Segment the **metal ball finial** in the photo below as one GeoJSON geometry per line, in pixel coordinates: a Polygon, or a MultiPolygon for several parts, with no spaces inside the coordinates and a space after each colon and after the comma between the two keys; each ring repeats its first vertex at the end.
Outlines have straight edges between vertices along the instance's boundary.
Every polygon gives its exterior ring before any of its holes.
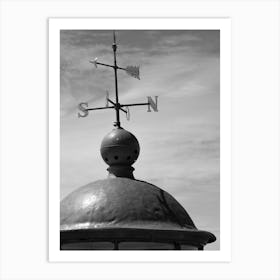
{"type": "Polygon", "coordinates": [[[116,127],[108,134],[103,138],[100,149],[101,155],[105,163],[109,165],[108,171],[109,173],[109,177],[125,177],[129,178],[134,179],[133,173],[134,169],[132,166],[138,158],[140,150],[140,146],[138,140],[133,134],[126,130],[121,127],[116,127]]]}

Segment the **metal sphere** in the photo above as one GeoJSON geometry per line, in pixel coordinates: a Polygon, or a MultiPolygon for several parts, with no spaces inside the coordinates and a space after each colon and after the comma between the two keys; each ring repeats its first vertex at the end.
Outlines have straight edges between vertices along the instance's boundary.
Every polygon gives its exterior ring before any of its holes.
{"type": "Polygon", "coordinates": [[[100,152],[103,159],[109,166],[129,166],[133,164],[137,159],[139,155],[140,149],[139,143],[135,136],[131,133],[122,128],[115,128],[108,134],[102,140],[100,152]]]}

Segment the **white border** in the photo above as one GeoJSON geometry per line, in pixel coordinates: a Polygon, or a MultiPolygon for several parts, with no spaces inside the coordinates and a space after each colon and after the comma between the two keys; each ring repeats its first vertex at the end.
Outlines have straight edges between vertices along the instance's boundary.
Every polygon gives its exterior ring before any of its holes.
{"type": "Polygon", "coordinates": [[[231,61],[231,39],[230,34],[231,24],[230,19],[226,18],[222,19],[196,19],[176,18],[168,19],[136,18],[130,19],[126,18],[120,19],[54,19],[49,19],[49,261],[83,262],[87,261],[98,262],[110,261],[121,262],[152,262],[156,260],[159,262],[195,262],[207,261],[214,262],[221,261],[226,262],[231,260],[231,143],[231,83],[230,85],[231,75],[230,69],[231,61]],[[221,189],[220,198],[221,202],[220,213],[221,222],[220,227],[221,234],[220,239],[220,251],[120,251],[59,251],[60,230],[59,213],[60,197],[59,193],[60,189],[60,149],[59,145],[60,133],[60,82],[59,78],[60,60],[60,29],[114,29],[116,30],[127,29],[128,25],[130,29],[160,29],[164,30],[169,29],[202,29],[207,30],[216,29],[220,29],[221,63],[220,61],[221,84],[220,98],[221,106],[221,148],[221,178],[221,189]]]}

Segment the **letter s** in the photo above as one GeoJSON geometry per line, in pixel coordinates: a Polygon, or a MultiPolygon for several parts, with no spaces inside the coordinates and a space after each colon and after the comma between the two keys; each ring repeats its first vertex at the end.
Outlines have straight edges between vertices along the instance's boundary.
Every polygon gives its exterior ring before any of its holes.
{"type": "Polygon", "coordinates": [[[87,106],[88,108],[88,103],[81,103],[78,105],[78,109],[84,113],[82,114],[79,113],[81,112],[78,112],[78,117],[87,117],[88,113],[87,106]]]}

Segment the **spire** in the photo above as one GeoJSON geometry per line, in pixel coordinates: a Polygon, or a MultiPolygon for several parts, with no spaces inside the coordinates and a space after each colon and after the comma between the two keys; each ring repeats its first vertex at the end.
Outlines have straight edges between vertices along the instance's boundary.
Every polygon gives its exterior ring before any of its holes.
{"type": "Polygon", "coordinates": [[[78,117],[88,117],[89,111],[93,111],[107,109],[114,109],[116,113],[116,120],[114,123],[115,128],[108,134],[104,138],[101,144],[101,149],[100,149],[103,160],[109,165],[108,171],[109,173],[108,177],[124,177],[134,179],[133,173],[134,169],[132,166],[139,156],[140,147],[138,141],[134,135],[121,127],[120,116],[120,111],[125,112],[128,121],[130,117],[129,107],[138,106],[147,106],[149,112],[151,112],[151,108],[156,112],[158,111],[157,104],[158,97],[156,96],[154,102],[151,96],[147,96],[147,102],[122,104],[119,102],[118,81],[118,75],[117,77],[118,70],[123,70],[130,76],[140,80],[139,66],[128,66],[124,68],[117,66],[117,52],[116,35],[114,30],[113,35],[113,43],[112,45],[114,62],[112,65],[99,62],[97,58],[90,61],[96,68],[100,65],[114,70],[115,84],[115,99],[114,101],[109,98],[109,92],[106,90],[106,98],[105,107],[100,107],[88,108],[88,103],[83,102],[79,104],[79,110],[78,117]]]}

